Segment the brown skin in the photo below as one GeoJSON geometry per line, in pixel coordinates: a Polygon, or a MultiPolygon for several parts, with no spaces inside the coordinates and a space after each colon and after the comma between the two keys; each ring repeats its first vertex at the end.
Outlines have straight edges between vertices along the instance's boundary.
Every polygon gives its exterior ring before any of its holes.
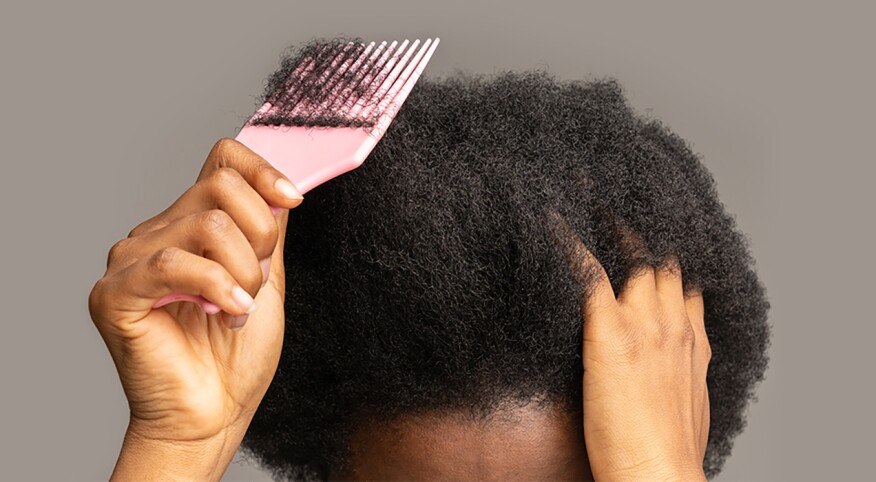
{"type": "Polygon", "coordinates": [[[594,480],[585,452],[582,418],[551,404],[540,408],[529,405],[499,410],[489,421],[475,421],[455,413],[432,413],[406,416],[388,423],[364,422],[352,439],[352,453],[349,466],[330,476],[330,480],[497,480],[594,480]]]}
{"type": "MultiPolygon", "coordinates": [[[[111,250],[106,274],[96,284],[88,301],[92,317],[110,352],[129,402],[131,416],[113,480],[219,480],[235,452],[277,368],[284,330],[283,304],[285,275],[282,258],[287,211],[274,216],[269,205],[290,209],[300,204],[302,196],[284,197],[279,183],[289,180],[236,140],[222,139],[211,151],[195,185],[163,212],[139,225],[111,250]],[[155,301],[174,290],[205,297],[224,311],[210,316],[193,303],[183,302],[152,310],[155,301]],[[257,309],[247,316],[248,304],[232,296],[236,285],[254,298],[257,309]]],[[[363,420],[353,439],[350,465],[334,478],[369,480],[481,479],[488,480],[705,480],[701,468],[710,424],[705,376],[711,353],[704,330],[702,297],[699,292],[683,293],[677,262],[663,268],[642,270],[616,298],[603,269],[560,217],[554,214],[557,239],[576,240],[566,254],[579,269],[600,273],[600,282],[583,302],[584,336],[583,421],[552,405],[499,408],[491,421],[474,421],[456,413],[419,413],[381,424],[363,420]]],[[[639,239],[629,235],[631,249],[642,249],[639,239]]]]}

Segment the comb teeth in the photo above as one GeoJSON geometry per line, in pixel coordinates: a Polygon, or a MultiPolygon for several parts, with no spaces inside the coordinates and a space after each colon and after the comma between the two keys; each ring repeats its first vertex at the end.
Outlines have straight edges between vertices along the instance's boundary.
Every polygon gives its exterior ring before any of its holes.
{"type": "Polygon", "coordinates": [[[373,127],[379,124],[388,125],[418,78],[438,43],[438,39],[427,39],[417,51],[420,40],[399,42],[393,41],[389,46],[385,41],[375,47],[375,43],[366,44],[359,40],[318,41],[308,44],[293,57],[287,57],[277,72],[273,74],[266,89],[265,102],[248,122],[248,125],[354,127],[373,127]]]}

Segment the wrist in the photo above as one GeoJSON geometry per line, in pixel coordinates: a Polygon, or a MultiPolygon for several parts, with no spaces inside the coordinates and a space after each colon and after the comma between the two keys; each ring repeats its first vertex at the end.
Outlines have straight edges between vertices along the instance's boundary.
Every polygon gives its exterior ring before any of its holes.
{"type": "Polygon", "coordinates": [[[146,432],[138,429],[137,425],[132,423],[126,432],[122,448],[111,479],[115,481],[138,480],[211,480],[218,481],[221,477],[234,455],[246,430],[231,427],[213,436],[195,440],[176,440],[162,437],[158,434],[146,432]]]}
{"type": "Polygon", "coordinates": [[[708,480],[705,476],[702,466],[690,463],[675,463],[664,461],[655,461],[651,463],[641,464],[621,469],[598,469],[592,466],[592,472],[596,481],[669,481],[704,482],[708,480]]]}

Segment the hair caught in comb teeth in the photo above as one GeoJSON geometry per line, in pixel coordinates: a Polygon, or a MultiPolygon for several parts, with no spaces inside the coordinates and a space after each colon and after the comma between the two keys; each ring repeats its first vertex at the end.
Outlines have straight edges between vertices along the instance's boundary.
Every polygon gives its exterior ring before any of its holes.
{"type": "Polygon", "coordinates": [[[329,40],[317,39],[284,55],[279,69],[270,77],[261,101],[271,104],[270,110],[261,109],[249,120],[248,125],[324,127],[370,127],[375,124],[381,112],[375,108],[381,100],[379,95],[381,67],[396,60],[403,48],[390,53],[393,46],[366,44],[360,39],[335,38],[329,40]]]}

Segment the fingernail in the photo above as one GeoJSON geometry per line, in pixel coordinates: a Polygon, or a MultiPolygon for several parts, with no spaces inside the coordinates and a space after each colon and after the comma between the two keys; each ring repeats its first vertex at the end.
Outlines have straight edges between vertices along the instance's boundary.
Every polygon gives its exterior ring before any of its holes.
{"type": "Polygon", "coordinates": [[[303,200],[303,196],[292,183],[285,179],[279,178],[275,183],[275,187],[277,191],[285,197],[290,200],[296,200],[300,201],[303,200]]]}
{"type": "Polygon", "coordinates": [[[203,301],[201,305],[205,313],[213,315],[217,314],[222,311],[221,307],[211,302],[203,301]]]}
{"type": "Polygon", "coordinates": [[[241,330],[245,324],[248,318],[248,313],[243,315],[234,315],[228,316],[229,327],[231,330],[236,332],[241,330]]]}
{"type": "Polygon", "coordinates": [[[232,297],[236,303],[240,306],[241,309],[245,310],[247,314],[254,312],[256,308],[256,305],[254,300],[245,290],[238,286],[235,286],[232,291],[232,297]]]}
{"type": "Polygon", "coordinates": [[[267,258],[259,262],[263,275],[263,279],[262,286],[267,283],[268,278],[269,278],[271,262],[271,258],[267,258]]]}

